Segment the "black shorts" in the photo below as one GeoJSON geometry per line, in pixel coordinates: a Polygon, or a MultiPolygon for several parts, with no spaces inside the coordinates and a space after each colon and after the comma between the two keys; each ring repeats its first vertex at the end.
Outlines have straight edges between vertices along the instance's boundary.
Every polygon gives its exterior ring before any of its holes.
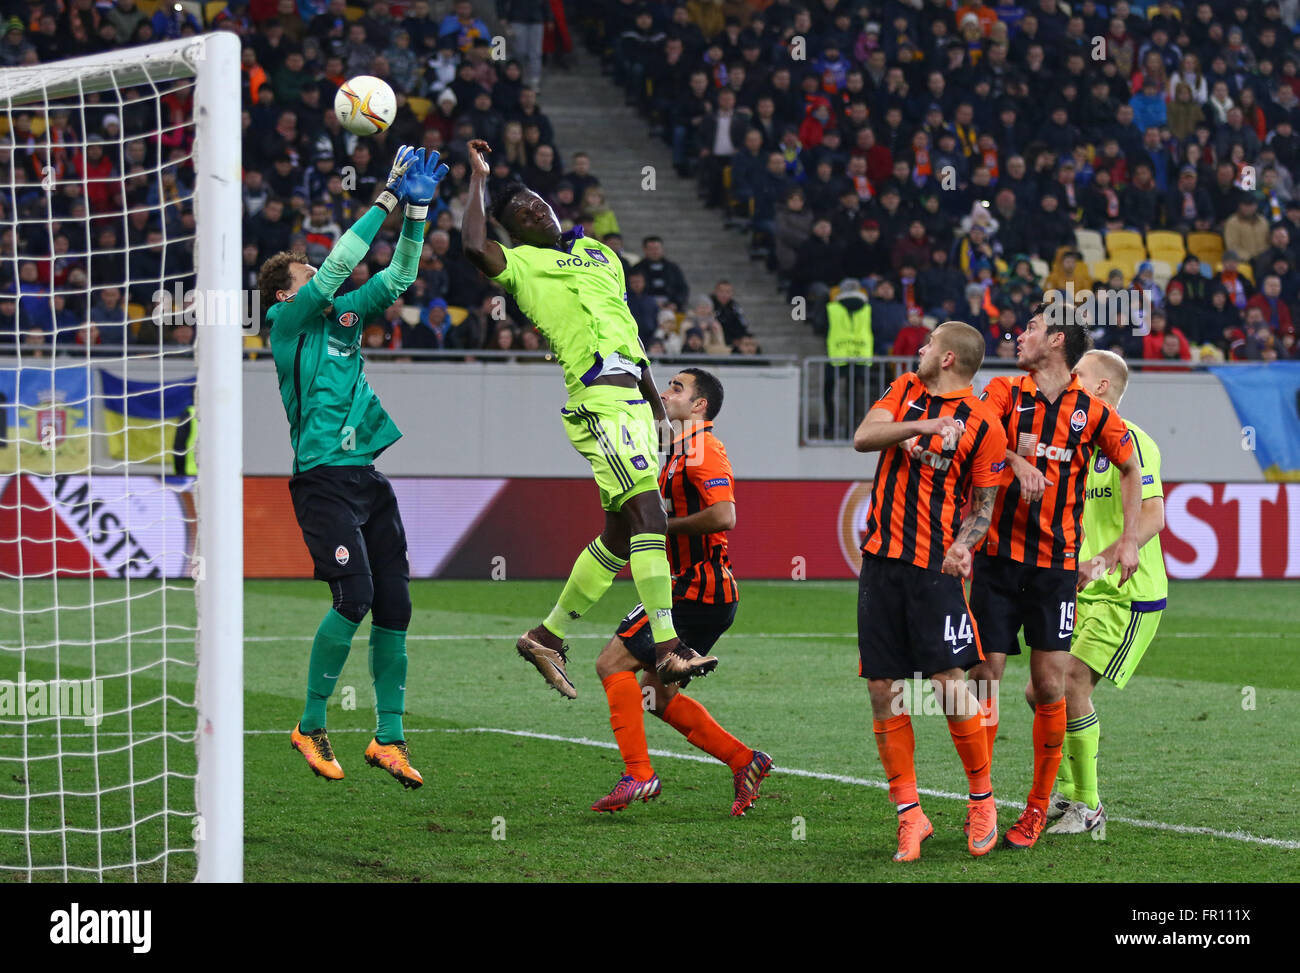
{"type": "MultiPolygon", "coordinates": [[[[673,623],[679,638],[702,655],[706,655],[733,623],[739,602],[712,604],[694,601],[678,600],[673,605],[673,623]]],[[[634,657],[652,671],[655,664],[655,644],[648,618],[642,605],[638,604],[621,622],[616,633],[634,657]]]]}
{"type": "Polygon", "coordinates": [[[315,578],[326,581],[357,574],[377,575],[396,572],[409,577],[406,537],[394,492],[387,478],[372,466],[322,466],[294,475],[288,483],[298,523],[313,561],[315,578]]]}
{"type": "Polygon", "coordinates": [[[971,606],[980,627],[985,651],[1019,655],[1020,649],[1017,633],[1023,628],[1026,642],[1032,650],[1069,652],[1074,628],[1077,571],[1026,565],[1008,558],[979,554],[974,557],[971,606]]]}
{"type": "Polygon", "coordinates": [[[918,675],[926,677],[953,668],[967,670],[982,660],[980,636],[959,579],[897,559],[864,554],[859,580],[858,627],[860,674],[863,678],[904,679],[918,675]]]}

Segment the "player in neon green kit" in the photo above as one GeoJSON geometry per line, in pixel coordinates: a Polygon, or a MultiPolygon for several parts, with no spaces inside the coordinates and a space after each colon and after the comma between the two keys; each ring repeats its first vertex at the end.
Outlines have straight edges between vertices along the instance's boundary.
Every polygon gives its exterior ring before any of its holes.
{"type": "MultiPolygon", "coordinates": [[[[1104,677],[1123,690],[1154,638],[1166,603],[1168,584],[1158,535],[1165,522],[1159,450],[1154,441],[1130,420],[1126,425],[1133,436],[1141,471],[1141,505],[1138,526],[1139,570],[1120,588],[1118,573],[1105,574],[1098,555],[1122,533],[1123,520],[1118,471],[1099,453],[1093,458],[1086,482],[1086,496],[1082,517],[1084,537],[1078,557],[1080,586],[1066,688],[1067,726],[1056,792],[1049,801],[1047,818],[1058,819],[1047,834],[1091,833],[1096,839],[1105,837],[1106,812],[1098,796],[1097,761],[1100,735],[1098,718],[1090,699],[1095,685],[1104,677]]],[[[1129,376],[1124,360],[1112,352],[1095,350],[1084,355],[1074,370],[1085,391],[1117,410],[1129,376]]]]}
{"type": "Polygon", "coordinates": [[[628,562],[656,644],[656,672],[668,685],[706,674],[717,665],[715,657],[703,657],[678,639],[672,621],[671,576],[665,546],[667,522],[659,497],[657,421],[664,421],[664,409],[639,340],[636,322],[627,307],[622,265],[616,254],[600,242],[582,239],[580,231],[563,234],[553,210],[540,196],[518,183],[505,187],[492,203],[492,216],[508,232],[513,245],[506,249],[489,237],[486,197],[489,146],[482,140],[470,141],[471,185],[461,233],[467,258],[487,276],[508,291],[549,342],[564,371],[568,400],[561,412],[571,443],[591,465],[605,513],[605,529],[579,556],[553,610],[542,623],[520,637],[515,647],[561,695],[576,699],[576,689],[567,674],[564,638],[570,623],[586,614],[607,591],[619,570],[628,562]]]}
{"type": "Polygon", "coordinates": [[[416,278],[429,202],[448,167],[438,165],[438,154],[403,146],[374,205],[340,238],[317,272],[301,253],[283,252],[268,259],[259,272],[259,286],[295,460],[289,487],[299,525],[314,562],[315,578],[329,582],[334,601],[314,636],[309,665],[306,705],[290,740],[316,774],[331,780],[345,776],[326,735],[326,704],[344,667],[356,629],[371,607],[370,668],[376,695],[377,732],[363,755],[367,763],[386,770],[407,788],[420,787],[423,779],[411,765],[402,724],[407,666],[406,633],[411,615],[406,537],[392,486],[372,465],[375,458],[402,435],[366,381],[359,336],[366,321],[390,307],[416,278]],[[406,202],[401,233],[390,264],[360,287],[343,295],[335,294],[369,250],[374,236],[401,200],[406,202]]]}

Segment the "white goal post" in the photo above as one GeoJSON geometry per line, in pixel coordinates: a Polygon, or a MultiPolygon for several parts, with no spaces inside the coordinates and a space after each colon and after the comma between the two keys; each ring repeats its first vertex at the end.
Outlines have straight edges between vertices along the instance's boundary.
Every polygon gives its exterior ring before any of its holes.
{"type": "MultiPolygon", "coordinates": [[[[55,668],[88,659],[92,676],[98,649],[115,652],[124,638],[126,664],[107,675],[124,683],[127,733],[96,735],[89,754],[60,721],[46,716],[37,733],[35,717],[0,719],[0,736],[22,741],[0,749],[0,772],[18,782],[21,793],[0,792],[0,880],[167,880],[178,873],[167,869],[171,856],[197,854],[197,866],[180,872],[204,882],[237,882],[243,879],[243,655],[242,356],[244,330],[237,310],[244,306],[242,273],[240,41],[233,33],[218,33],[0,72],[0,120],[7,120],[7,133],[0,145],[16,156],[29,145],[31,154],[51,151],[52,137],[19,143],[13,134],[18,116],[44,121],[40,128],[48,132],[55,110],[70,108],[74,117],[88,107],[114,107],[124,89],[152,90],[158,119],[147,135],[158,145],[172,129],[164,117],[161,93],[169,82],[192,82],[193,115],[183,123],[192,129],[192,156],[193,266],[197,322],[186,383],[192,387],[191,427],[197,438],[197,471],[185,490],[194,500],[194,515],[183,518],[192,535],[186,555],[194,565],[182,585],[163,584],[161,636],[147,638],[132,629],[133,590],[128,580],[122,596],[113,588],[112,611],[125,614],[125,634],[104,641],[95,628],[95,577],[110,578],[100,586],[118,582],[101,568],[81,573],[90,593],[86,635],[59,633],[60,586],[69,575],[56,560],[52,569],[30,574],[20,568],[34,510],[21,499],[4,513],[19,525],[11,539],[20,569],[0,574],[0,584],[17,595],[0,606],[0,664],[8,657],[10,682],[17,668],[48,663],[55,668]],[[102,827],[124,851],[124,862],[105,853],[108,839],[93,826],[72,828],[62,811],[67,801],[94,801],[93,821],[109,799],[129,803],[122,826],[102,827]],[[157,783],[132,758],[142,724],[153,737],[162,737],[162,807],[145,813],[135,803],[139,788],[157,783]],[[188,592],[191,578],[196,603],[182,630],[193,635],[194,661],[169,659],[166,590],[188,592]],[[194,743],[197,772],[175,775],[195,779],[195,803],[167,791],[167,740],[194,743]],[[143,671],[142,682],[162,673],[156,709],[163,724],[160,732],[149,721],[129,721],[145,705],[132,695],[131,681],[143,671]],[[166,834],[155,860],[136,850],[136,831],[149,818],[166,834]],[[42,764],[38,771],[58,769],[57,782],[46,787],[31,783],[32,774],[25,770],[21,779],[10,762],[28,761],[34,753],[42,764]],[[167,673],[193,665],[193,700],[173,697],[167,673]],[[130,645],[163,642],[162,660],[148,669],[132,659],[130,645]],[[100,777],[101,766],[116,768],[119,757],[134,774],[124,782],[100,777]],[[37,798],[53,804],[56,812],[40,819],[50,826],[38,829],[32,807],[37,798]],[[23,602],[37,588],[52,591],[53,609],[23,602]],[[88,865],[69,852],[81,840],[99,849],[88,865]],[[83,757],[93,770],[64,780],[64,767],[83,757]],[[38,831],[53,852],[34,855],[32,834],[38,831]],[[6,851],[23,845],[26,826],[25,861],[8,860],[6,851]],[[52,739],[49,752],[30,749],[32,739],[52,739]],[[48,617],[54,619],[52,637],[35,634],[48,617]],[[112,736],[127,738],[124,748],[112,736]],[[140,866],[157,864],[154,872],[140,866]]],[[[104,402],[95,400],[104,364],[140,371],[153,366],[161,391],[170,388],[175,345],[158,336],[155,349],[122,347],[116,355],[89,346],[99,338],[84,337],[85,349],[65,350],[57,326],[47,354],[24,358],[23,337],[15,337],[14,382],[42,371],[51,377],[71,361],[91,376],[83,412],[99,415],[104,402]]],[[[130,455],[118,463],[106,458],[105,433],[87,424],[88,456],[83,469],[71,471],[89,481],[121,481],[128,501],[138,477],[130,455]]],[[[30,215],[19,216],[16,207],[0,207],[10,251],[0,254],[16,268],[25,262],[20,230],[40,232],[30,215]]],[[[27,474],[38,479],[43,471],[30,465],[41,443],[24,438],[21,417],[17,439],[11,443],[15,466],[0,469],[0,484],[27,474]]],[[[96,254],[93,211],[85,208],[69,222],[82,221],[89,244],[83,263],[91,266],[96,254]]],[[[171,202],[169,185],[151,212],[166,225],[171,202]]],[[[9,199],[21,198],[16,163],[9,169],[9,199]]],[[[91,137],[84,133],[82,143],[61,143],[59,149],[86,152],[91,137]]],[[[53,309],[64,294],[52,282],[44,293],[53,309]]],[[[125,203],[111,215],[128,227],[132,208],[125,203]]],[[[165,164],[160,160],[146,177],[161,184],[165,164]]],[[[120,255],[125,267],[135,255],[124,239],[120,255]]],[[[93,281],[85,287],[83,307],[94,297],[93,281]]],[[[175,477],[155,475],[154,481],[170,488],[175,477]]],[[[81,175],[83,192],[97,180],[81,175]]],[[[42,259],[57,267],[53,248],[42,259]]],[[[11,349],[0,347],[0,370],[11,349]]],[[[5,448],[9,432],[0,430],[0,449],[5,448]]],[[[173,749],[178,764],[193,760],[173,749]]],[[[77,327],[94,331],[88,317],[77,327]]],[[[53,483],[56,466],[44,470],[53,483]]],[[[117,176],[126,187],[126,166],[117,176]]],[[[177,570],[160,577],[179,578],[177,570]]],[[[149,279],[163,285],[163,275],[149,279]]],[[[2,398],[0,415],[8,415],[2,398]]],[[[7,537],[0,532],[0,550],[7,537]]]]}

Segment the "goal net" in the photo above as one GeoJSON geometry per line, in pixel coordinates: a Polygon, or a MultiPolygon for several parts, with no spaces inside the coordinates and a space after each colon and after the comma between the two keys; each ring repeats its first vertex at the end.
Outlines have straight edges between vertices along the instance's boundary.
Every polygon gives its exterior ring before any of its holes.
{"type": "Polygon", "coordinates": [[[239,43],[235,35],[218,34],[0,72],[0,881],[236,881],[242,878],[242,349],[244,329],[257,325],[258,307],[241,290],[239,43]]]}

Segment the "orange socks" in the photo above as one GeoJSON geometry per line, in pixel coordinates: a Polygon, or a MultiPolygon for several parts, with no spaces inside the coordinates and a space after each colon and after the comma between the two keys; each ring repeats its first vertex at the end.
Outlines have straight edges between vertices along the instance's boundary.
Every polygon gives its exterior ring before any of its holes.
{"type": "Polygon", "coordinates": [[[972,798],[987,795],[992,792],[990,769],[989,745],[981,715],[977,714],[959,722],[948,720],[948,727],[966,773],[972,798]]]}
{"type": "Polygon", "coordinates": [[[986,736],[988,756],[991,761],[994,749],[994,745],[997,734],[999,717],[997,699],[991,698],[980,704],[980,716],[983,723],[986,736]]]}
{"type": "Polygon", "coordinates": [[[889,784],[890,800],[897,805],[919,804],[914,761],[914,733],[909,714],[903,713],[882,721],[873,719],[873,726],[880,758],[889,784]]]}
{"type": "Polygon", "coordinates": [[[641,690],[635,674],[631,672],[617,672],[602,680],[609,704],[611,724],[618,747],[625,764],[626,773],[637,780],[649,780],[654,774],[649,757],[644,725],[644,715],[641,690]]]}
{"type": "MultiPolygon", "coordinates": [[[[746,766],[753,758],[753,751],[719,725],[702,704],[679,692],[670,701],[664,709],[662,719],[687,738],[688,742],[726,764],[734,773],[746,766]]],[[[641,698],[638,691],[638,706],[641,698]]]]}
{"type": "Polygon", "coordinates": [[[1062,746],[1065,735],[1067,720],[1065,698],[1049,704],[1036,706],[1033,723],[1034,771],[1033,782],[1028,799],[1029,804],[1045,808],[1050,796],[1062,757],[1062,746]]]}

